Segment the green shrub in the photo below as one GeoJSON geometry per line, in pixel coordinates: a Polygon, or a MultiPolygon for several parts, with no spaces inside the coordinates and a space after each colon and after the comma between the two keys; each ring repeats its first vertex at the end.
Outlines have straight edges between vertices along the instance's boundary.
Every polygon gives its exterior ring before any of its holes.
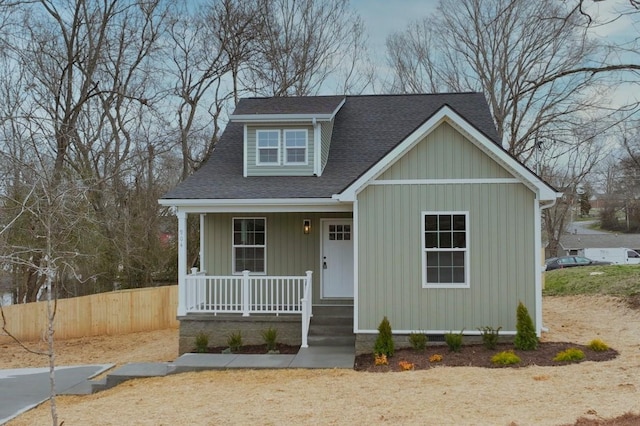
{"type": "Polygon", "coordinates": [[[209,338],[207,334],[203,332],[200,332],[196,335],[195,340],[196,352],[199,353],[205,353],[209,350],[208,349],[209,338]]]}
{"type": "Polygon", "coordinates": [[[603,352],[609,350],[609,346],[601,340],[599,339],[595,339],[590,342],[589,341],[588,347],[592,350],[596,352],[603,352]]]}
{"type": "Polygon", "coordinates": [[[499,338],[499,332],[502,327],[495,329],[489,326],[485,326],[477,329],[481,332],[483,344],[486,348],[491,350],[496,348],[499,338]]]}
{"type": "Polygon", "coordinates": [[[457,334],[451,333],[447,333],[443,336],[448,347],[451,352],[459,352],[462,346],[463,334],[463,330],[457,334]]]}
{"type": "Polygon", "coordinates": [[[585,358],[584,352],[582,350],[575,348],[570,348],[566,350],[557,353],[553,360],[560,362],[574,362],[582,360],[585,358]]]}
{"type": "Polygon", "coordinates": [[[517,310],[517,321],[516,328],[517,332],[514,341],[515,348],[521,350],[533,350],[537,349],[538,343],[538,338],[531,318],[525,305],[520,301],[517,310]]]}
{"type": "Polygon", "coordinates": [[[408,338],[411,346],[414,350],[423,350],[427,347],[426,346],[428,340],[427,337],[424,333],[414,332],[415,333],[410,333],[408,338]]]}
{"type": "Polygon", "coordinates": [[[512,351],[504,351],[494,355],[491,359],[491,362],[498,365],[510,365],[519,363],[522,360],[512,351]]]}
{"type": "Polygon", "coordinates": [[[263,330],[261,333],[264,341],[266,345],[268,351],[272,351],[276,350],[277,346],[277,331],[274,327],[270,327],[266,330],[263,330]]]}
{"type": "Polygon", "coordinates": [[[242,338],[241,333],[239,330],[238,332],[232,333],[227,337],[227,344],[231,352],[235,352],[239,350],[242,346],[242,338]]]}
{"type": "Polygon", "coordinates": [[[394,344],[392,334],[392,330],[389,321],[385,315],[378,328],[378,335],[375,344],[374,349],[374,353],[380,355],[385,355],[389,357],[393,356],[394,352],[394,344]]]}

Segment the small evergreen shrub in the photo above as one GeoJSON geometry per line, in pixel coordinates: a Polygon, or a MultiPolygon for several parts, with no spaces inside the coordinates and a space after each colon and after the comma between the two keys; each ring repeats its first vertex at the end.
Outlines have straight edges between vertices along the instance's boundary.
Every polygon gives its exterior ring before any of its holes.
{"type": "Polygon", "coordinates": [[[200,332],[196,335],[195,340],[196,352],[199,353],[205,353],[209,350],[208,349],[209,338],[207,334],[203,332],[200,332]]]}
{"type": "Polygon", "coordinates": [[[277,346],[277,331],[274,327],[270,327],[266,330],[263,330],[261,333],[264,341],[266,345],[268,351],[272,351],[276,350],[277,346]]]}
{"type": "Polygon", "coordinates": [[[520,301],[517,310],[517,321],[516,328],[517,332],[514,341],[515,348],[521,350],[533,350],[537,349],[538,343],[538,338],[531,318],[525,305],[520,301]]]}
{"type": "Polygon", "coordinates": [[[519,363],[522,360],[512,351],[504,351],[494,355],[491,359],[491,362],[497,365],[510,365],[519,363]]]}
{"type": "Polygon", "coordinates": [[[428,340],[426,335],[423,333],[414,332],[416,333],[410,333],[408,338],[411,346],[414,350],[423,350],[427,347],[426,346],[428,340]]]}
{"type": "Polygon", "coordinates": [[[451,352],[459,352],[462,346],[463,334],[462,330],[459,334],[450,333],[446,333],[444,336],[445,342],[451,352]]]}
{"type": "Polygon", "coordinates": [[[569,348],[569,349],[557,353],[553,360],[559,362],[574,362],[583,360],[585,357],[584,353],[582,350],[575,348],[569,348]]]}
{"type": "Polygon", "coordinates": [[[589,341],[588,347],[592,350],[596,352],[603,352],[609,350],[609,346],[601,340],[599,339],[595,339],[590,342],[589,341]]]}
{"type": "Polygon", "coordinates": [[[394,352],[394,344],[392,336],[392,330],[389,321],[385,315],[378,328],[378,335],[374,347],[374,353],[378,355],[383,354],[389,357],[393,356],[394,352]]]}
{"type": "Polygon", "coordinates": [[[483,344],[487,349],[492,350],[496,348],[499,338],[499,332],[502,327],[495,329],[489,326],[477,328],[481,333],[483,344]]]}
{"type": "Polygon", "coordinates": [[[227,337],[227,344],[231,352],[235,352],[239,350],[242,346],[242,338],[241,333],[239,330],[238,332],[232,333],[227,337]]]}

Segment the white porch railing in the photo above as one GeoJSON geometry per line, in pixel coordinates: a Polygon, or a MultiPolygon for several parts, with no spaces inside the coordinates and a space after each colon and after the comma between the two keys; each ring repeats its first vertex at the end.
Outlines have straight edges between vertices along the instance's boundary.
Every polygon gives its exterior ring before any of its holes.
{"type": "Polygon", "coordinates": [[[185,301],[184,305],[187,313],[237,313],[247,317],[253,314],[300,314],[302,318],[302,347],[307,347],[307,338],[310,319],[312,315],[312,271],[307,271],[305,276],[256,276],[249,275],[249,271],[243,271],[242,276],[210,276],[192,270],[192,274],[185,276],[185,288],[183,294],[185,301]]]}

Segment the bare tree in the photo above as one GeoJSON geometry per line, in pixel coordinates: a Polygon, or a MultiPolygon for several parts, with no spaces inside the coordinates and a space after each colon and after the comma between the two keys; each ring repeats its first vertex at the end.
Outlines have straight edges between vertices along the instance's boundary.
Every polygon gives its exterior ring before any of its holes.
{"type": "Polygon", "coordinates": [[[395,70],[392,90],[403,92],[436,91],[483,91],[488,101],[499,133],[508,151],[526,163],[534,155],[535,137],[547,131],[571,133],[575,122],[574,115],[596,108],[602,96],[594,88],[601,83],[594,75],[560,75],[564,71],[581,67],[588,58],[597,53],[596,47],[587,36],[577,17],[568,13],[561,3],[549,2],[464,0],[459,2],[441,2],[438,14],[413,24],[406,32],[394,35],[387,42],[390,61],[395,70]]]}
{"type": "Polygon", "coordinates": [[[236,12],[231,2],[224,2],[218,6],[223,11],[213,8],[210,12],[213,16],[198,17],[177,11],[170,21],[167,48],[172,65],[167,71],[173,86],[170,90],[171,96],[176,99],[176,106],[179,144],[182,160],[181,180],[186,179],[201,162],[206,161],[213,149],[220,130],[220,117],[228,100],[237,95],[237,75],[239,63],[231,64],[227,50],[240,58],[235,58],[238,62],[244,58],[243,33],[229,35],[233,40],[233,45],[228,47],[228,38],[222,28],[237,26],[244,28],[245,23],[240,19],[247,19],[245,10],[239,8],[241,16],[231,15],[236,12]],[[232,70],[233,90],[227,90],[223,78],[232,70]],[[220,23],[217,18],[225,19],[220,23]]]}
{"type": "Polygon", "coordinates": [[[247,79],[252,85],[251,89],[257,93],[270,96],[300,96],[317,94],[321,88],[340,67],[343,60],[352,60],[348,55],[365,54],[362,50],[353,51],[349,46],[358,45],[361,37],[359,18],[348,6],[348,0],[330,0],[319,2],[312,0],[260,0],[260,11],[263,20],[262,31],[257,41],[257,56],[250,63],[247,79]]]}
{"type": "Polygon", "coordinates": [[[539,147],[541,157],[540,176],[564,194],[554,206],[543,211],[543,225],[547,241],[547,255],[556,256],[561,236],[577,216],[580,210],[580,196],[578,188],[588,185],[588,180],[594,171],[598,163],[609,154],[606,142],[608,137],[601,133],[599,127],[586,124],[580,129],[575,131],[572,140],[546,138],[539,147]],[[576,141],[580,141],[579,149],[576,149],[576,141]]]}
{"type": "Polygon", "coordinates": [[[5,239],[5,245],[0,255],[3,265],[25,267],[36,274],[40,285],[38,290],[46,296],[47,316],[47,327],[44,334],[47,345],[47,351],[32,350],[12,334],[0,303],[1,329],[27,351],[48,357],[49,377],[49,397],[52,425],[59,425],[56,402],[55,377],[56,353],[54,347],[54,323],[56,311],[56,285],[62,275],[75,274],[76,258],[80,255],[77,249],[78,237],[77,230],[87,222],[87,217],[78,214],[77,209],[85,195],[75,187],[65,185],[54,181],[51,175],[39,175],[38,171],[32,170],[38,177],[21,200],[12,200],[17,208],[15,215],[0,231],[0,238],[4,236],[22,223],[23,216],[28,216],[32,226],[31,232],[36,243],[22,244],[9,238],[5,239]]]}

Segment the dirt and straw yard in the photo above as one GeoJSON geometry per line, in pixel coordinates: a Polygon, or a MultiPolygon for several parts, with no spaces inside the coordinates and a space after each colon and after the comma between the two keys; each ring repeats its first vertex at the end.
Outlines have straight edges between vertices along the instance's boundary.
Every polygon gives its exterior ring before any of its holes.
{"type": "MultiPolygon", "coordinates": [[[[585,344],[598,337],[620,353],[610,361],[590,361],[564,366],[531,366],[519,368],[454,367],[440,366],[422,370],[383,373],[348,370],[242,370],[190,373],[129,381],[109,390],[89,396],[62,396],[57,398],[59,417],[65,426],[78,425],[311,424],[378,424],[481,425],[638,424],[640,409],[640,310],[632,310],[621,300],[604,296],[544,297],[544,325],[549,328],[542,340],[585,344]],[[602,421],[616,418],[615,422],[602,421]]],[[[81,339],[57,342],[57,360],[60,365],[170,361],[177,357],[177,329],[154,332],[81,339]]],[[[47,360],[25,352],[14,344],[0,343],[0,369],[45,366],[47,360]]],[[[51,424],[48,402],[9,422],[10,426],[51,424]]],[[[449,356],[444,348],[442,356],[449,356]]]]}

